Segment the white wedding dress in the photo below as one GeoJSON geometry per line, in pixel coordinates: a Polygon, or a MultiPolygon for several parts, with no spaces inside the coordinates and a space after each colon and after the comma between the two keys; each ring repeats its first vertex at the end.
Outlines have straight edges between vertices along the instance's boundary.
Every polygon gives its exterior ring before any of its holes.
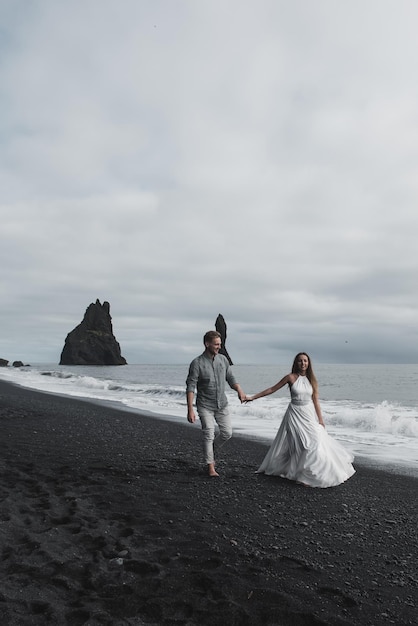
{"type": "Polygon", "coordinates": [[[353,455],[346,451],[342,445],[329,436],[325,428],[319,424],[312,399],[312,386],[306,376],[299,376],[291,388],[291,401],[286,411],[276,436],[270,448],[257,472],[269,475],[275,475],[313,487],[325,488],[341,484],[353,475],[355,471],[352,465],[353,455]]]}

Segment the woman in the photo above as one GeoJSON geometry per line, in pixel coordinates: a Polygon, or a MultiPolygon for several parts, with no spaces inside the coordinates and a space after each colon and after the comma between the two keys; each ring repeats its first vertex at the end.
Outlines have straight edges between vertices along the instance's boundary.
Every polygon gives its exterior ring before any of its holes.
{"type": "Polygon", "coordinates": [[[275,438],[261,465],[257,471],[269,475],[275,475],[292,480],[307,486],[324,488],[338,485],[350,478],[356,472],[351,464],[354,457],[337,442],[329,436],[325,428],[318,397],[318,387],[309,356],[303,352],[296,355],[291,372],[273,386],[245,399],[246,403],[274,393],[288,383],[290,390],[291,400],[275,438]]]}

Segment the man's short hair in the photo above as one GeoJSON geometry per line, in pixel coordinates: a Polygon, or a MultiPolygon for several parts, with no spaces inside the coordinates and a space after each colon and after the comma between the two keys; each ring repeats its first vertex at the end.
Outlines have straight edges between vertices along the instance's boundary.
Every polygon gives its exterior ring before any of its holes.
{"type": "Polygon", "coordinates": [[[221,334],[217,331],[213,330],[209,330],[211,331],[206,332],[203,338],[203,342],[206,346],[206,343],[211,343],[214,339],[219,338],[221,339],[221,334]]]}

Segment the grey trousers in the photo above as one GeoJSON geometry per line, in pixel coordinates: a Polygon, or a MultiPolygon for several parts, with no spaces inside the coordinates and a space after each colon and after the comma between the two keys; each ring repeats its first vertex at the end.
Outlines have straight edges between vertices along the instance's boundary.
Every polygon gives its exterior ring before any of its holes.
{"type": "Polygon", "coordinates": [[[198,406],[197,410],[201,423],[203,434],[203,444],[204,456],[206,464],[214,463],[214,451],[219,449],[232,437],[232,429],[231,420],[228,407],[216,410],[212,410],[198,406]],[[219,432],[215,438],[215,424],[218,424],[219,432]]]}

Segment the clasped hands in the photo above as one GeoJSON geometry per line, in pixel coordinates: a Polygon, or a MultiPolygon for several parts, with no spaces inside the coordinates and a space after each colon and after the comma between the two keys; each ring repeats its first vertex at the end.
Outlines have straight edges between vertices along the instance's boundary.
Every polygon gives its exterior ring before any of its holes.
{"type": "Polygon", "coordinates": [[[246,404],[252,401],[253,401],[253,397],[249,396],[248,396],[245,394],[241,395],[240,394],[239,398],[241,402],[241,404],[246,404]]]}

